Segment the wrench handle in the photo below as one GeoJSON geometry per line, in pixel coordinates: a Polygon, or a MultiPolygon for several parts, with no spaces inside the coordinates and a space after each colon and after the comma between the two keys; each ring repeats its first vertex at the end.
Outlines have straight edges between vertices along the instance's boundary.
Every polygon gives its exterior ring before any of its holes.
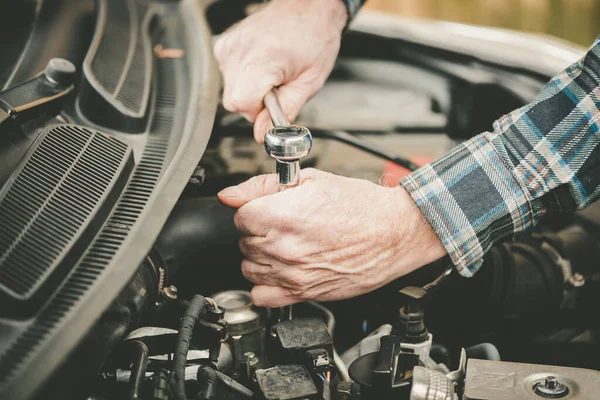
{"type": "Polygon", "coordinates": [[[274,126],[284,126],[291,125],[287,117],[284,112],[279,100],[277,93],[277,89],[273,88],[264,96],[263,102],[270,115],[272,122],[274,126]]]}

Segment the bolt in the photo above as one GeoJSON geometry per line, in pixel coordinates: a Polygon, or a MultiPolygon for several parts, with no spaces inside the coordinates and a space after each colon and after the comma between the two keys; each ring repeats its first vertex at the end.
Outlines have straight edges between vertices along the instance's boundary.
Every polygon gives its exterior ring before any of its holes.
{"type": "Polygon", "coordinates": [[[241,362],[241,379],[246,382],[252,382],[254,379],[254,373],[259,365],[259,360],[255,353],[251,352],[247,352],[243,354],[241,362]]]}
{"type": "Polygon", "coordinates": [[[169,286],[164,288],[162,292],[163,297],[164,297],[168,300],[176,300],[178,297],[178,291],[176,287],[172,285],[169,286]]]}
{"type": "Polygon", "coordinates": [[[545,378],[545,381],[544,386],[548,389],[555,390],[559,383],[555,376],[549,376],[545,378]]]}
{"type": "Polygon", "coordinates": [[[536,383],[533,388],[534,392],[539,396],[545,398],[551,398],[555,399],[565,397],[569,392],[568,387],[558,381],[558,379],[554,376],[547,376],[544,381],[536,383]]]}
{"type": "Polygon", "coordinates": [[[244,356],[247,360],[249,366],[253,367],[257,365],[259,360],[258,361],[258,357],[252,352],[246,352],[244,355],[244,356]]]}

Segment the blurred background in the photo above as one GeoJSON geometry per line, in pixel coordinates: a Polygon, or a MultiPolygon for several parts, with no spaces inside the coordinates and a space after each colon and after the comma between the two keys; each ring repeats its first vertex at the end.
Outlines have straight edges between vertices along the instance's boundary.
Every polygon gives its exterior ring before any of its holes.
{"type": "Polygon", "coordinates": [[[440,19],[464,23],[491,26],[550,34],[588,47],[600,33],[600,0],[368,0],[365,7],[369,9],[396,13],[409,16],[440,19]]]}

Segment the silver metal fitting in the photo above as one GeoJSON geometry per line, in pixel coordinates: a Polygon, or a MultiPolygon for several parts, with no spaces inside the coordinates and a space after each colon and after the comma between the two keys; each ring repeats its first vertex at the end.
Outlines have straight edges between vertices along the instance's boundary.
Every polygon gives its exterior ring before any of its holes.
{"type": "Polygon", "coordinates": [[[265,149],[268,155],[276,159],[276,170],[279,178],[280,190],[284,190],[289,187],[297,186],[299,184],[300,164],[300,159],[309,154],[312,146],[312,137],[310,131],[304,127],[290,124],[284,114],[276,94],[275,89],[273,89],[264,97],[264,103],[271,117],[274,126],[266,133],[264,141],[265,149]]]}

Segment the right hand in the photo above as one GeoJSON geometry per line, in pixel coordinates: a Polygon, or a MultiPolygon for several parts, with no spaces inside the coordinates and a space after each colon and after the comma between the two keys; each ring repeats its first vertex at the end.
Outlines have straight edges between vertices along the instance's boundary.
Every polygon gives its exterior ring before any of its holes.
{"type": "Polygon", "coordinates": [[[265,133],[271,126],[270,117],[263,105],[263,98],[271,88],[279,86],[278,93],[283,110],[290,122],[294,121],[304,104],[321,89],[332,70],[339,50],[342,32],[347,20],[347,12],[342,0],[272,0],[264,9],[248,17],[221,36],[215,45],[214,52],[224,78],[223,106],[229,111],[242,113],[247,119],[254,122],[254,137],[259,142],[263,142],[265,133]]]}
{"type": "Polygon", "coordinates": [[[445,248],[409,194],[402,186],[386,188],[364,180],[347,178],[309,168],[302,170],[301,185],[279,192],[277,174],[256,176],[239,185],[227,188],[218,193],[218,198],[223,204],[238,209],[233,220],[241,235],[239,243],[243,255],[242,270],[245,277],[257,285],[252,290],[253,301],[258,306],[277,307],[309,300],[330,301],[348,298],[369,292],[445,255],[445,248]]]}

